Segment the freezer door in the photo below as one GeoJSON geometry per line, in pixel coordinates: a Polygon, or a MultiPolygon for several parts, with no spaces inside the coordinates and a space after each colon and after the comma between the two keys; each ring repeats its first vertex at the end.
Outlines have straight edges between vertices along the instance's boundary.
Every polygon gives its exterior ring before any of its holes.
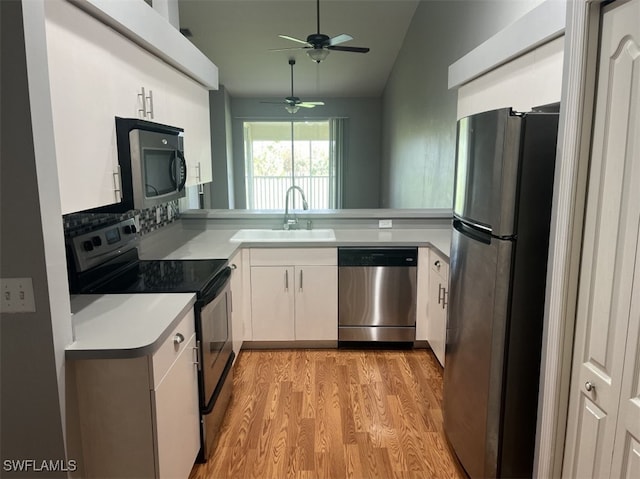
{"type": "Polygon", "coordinates": [[[484,112],[459,120],[457,129],[456,176],[454,198],[454,212],[457,216],[485,227],[495,236],[512,236],[515,228],[516,199],[522,118],[513,114],[509,108],[484,112]]]}
{"type": "Polygon", "coordinates": [[[509,283],[513,242],[508,240],[498,240],[455,221],[452,237],[452,251],[450,267],[450,299],[445,352],[444,387],[444,430],[458,457],[471,478],[496,478],[498,461],[503,361],[505,350],[505,334],[508,312],[509,283]]]}

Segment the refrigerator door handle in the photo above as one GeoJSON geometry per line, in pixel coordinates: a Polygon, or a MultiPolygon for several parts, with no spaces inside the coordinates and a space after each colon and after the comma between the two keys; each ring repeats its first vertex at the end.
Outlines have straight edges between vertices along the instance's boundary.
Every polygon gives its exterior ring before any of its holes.
{"type": "Polygon", "coordinates": [[[491,234],[476,228],[458,219],[453,219],[453,226],[457,231],[466,236],[477,241],[481,242],[485,244],[491,244],[491,234]]]}

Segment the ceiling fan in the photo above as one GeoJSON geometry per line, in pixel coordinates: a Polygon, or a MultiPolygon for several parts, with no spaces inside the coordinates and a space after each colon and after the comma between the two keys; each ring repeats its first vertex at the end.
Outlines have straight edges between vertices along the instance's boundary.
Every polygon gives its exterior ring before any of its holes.
{"type": "Polygon", "coordinates": [[[359,47],[341,46],[340,44],[350,41],[354,38],[347,34],[340,34],[334,37],[330,37],[326,34],[320,33],[320,9],[319,0],[317,0],[317,33],[313,33],[307,36],[306,40],[302,40],[288,35],[279,35],[279,37],[306,45],[304,46],[295,48],[279,49],[274,49],[274,51],[278,51],[296,49],[308,50],[306,52],[311,59],[317,63],[319,63],[327,57],[331,50],[339,51],[363,53],[367,53],[371,49],[364,47],[359,47]]]}
{"type": "Polygon", "coordinates": [[[292,114],[298,111],[300,107],[307,108],[313,108],[316,106],[323,106],[325,102],[308,102],[302,101],[298,96],[294,96],[293,77],[293,68],[296,62],[292,57],[288,61],[291,71],[291,95],[285,98],[284,101],[279,102],[275,102],[263,101],[262,103],[284,104],[287,111],[292,114]]]}

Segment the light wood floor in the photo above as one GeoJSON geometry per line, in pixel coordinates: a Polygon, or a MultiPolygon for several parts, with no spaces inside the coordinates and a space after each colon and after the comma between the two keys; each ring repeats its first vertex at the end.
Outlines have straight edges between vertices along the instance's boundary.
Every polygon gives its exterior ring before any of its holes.
{"type": "Polygon", "coordinates": [[[466,478],[447,443],[442,428],[442,370],[429,350],[340,350],[314,350],[242,351],[235,364],[234,395],[223,423],[219,440],[208,463],[194,466],[190,479],[257,478],[313,478],[323,479],[356,478],[466,478]]]}

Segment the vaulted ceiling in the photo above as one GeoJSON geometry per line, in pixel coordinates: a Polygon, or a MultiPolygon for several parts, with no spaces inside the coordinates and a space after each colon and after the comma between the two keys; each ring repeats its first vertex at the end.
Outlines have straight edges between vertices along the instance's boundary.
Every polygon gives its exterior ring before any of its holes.
{"type": "Polygon", "coordinates": [[[314,63],[303,50],[269,51],[275,49],[303,46],[278,37],[280,33],[305,40],[309,34],[317,32],[316,0],[179,0],[180,27],[189,29],[192,34],[190,40],[218,66],[220,82],[231,95],[238,97],[278,97],[290,94],[290,75],[289,58],[295,58],[294,81],[296,95],[307,97],[375,97],[382,93],[419,0],[320,0],[320,31],[332,37],[345,32],[354,38],[343,46],[370,47],[367,54],[332,51],[326,60],[319,64],[314,63]]]}

